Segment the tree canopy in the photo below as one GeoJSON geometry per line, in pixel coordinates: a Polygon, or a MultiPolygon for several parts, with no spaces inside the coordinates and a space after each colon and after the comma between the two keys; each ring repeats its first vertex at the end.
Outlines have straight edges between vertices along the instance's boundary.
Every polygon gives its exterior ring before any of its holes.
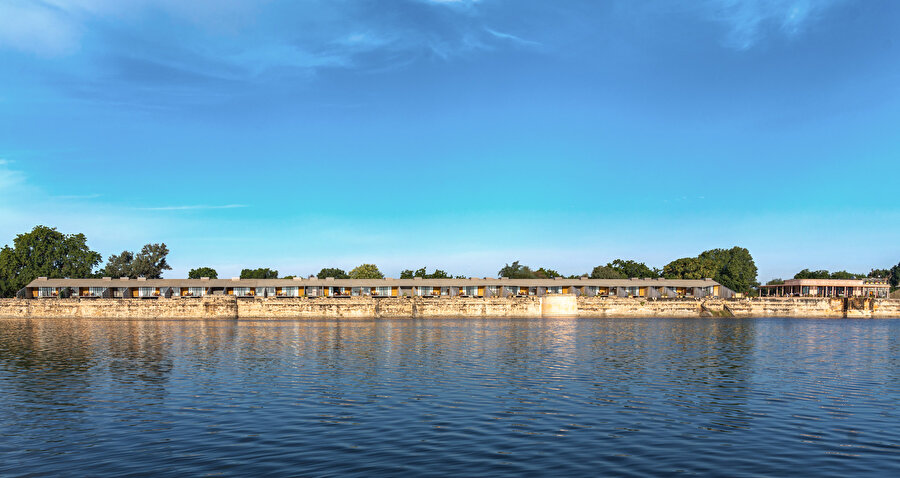
{"type": "Polygon", "coordinates": [[[685,258],[677,259],[664,266],[662,272],[663,277],[669,279],[698,279],[711,278],[715,277],[718,271],[717,265],[713,260],[696,257],[697,258],[685,258]]]}
{"type": "Polygon", "coordinates": [[[558,271],[551,269],[542,267],[534,271],[534,277],[541,279],[550,279],[558,277],[561,277],[561,275],[558,271]]]}
{"type": "Polygon", "coordinates": [[[218,279],[217,271],[215,269],[208,267],[200,267],[195,269],[191,269],[188,274],[188,279],[199,279],[205,277],[212,279],[218,279]]]}
{"type": "Polygon", "coordinates": [[[620,273],[622,278],[654,278],[659,277],[659,270],[650,268],[644,263],[631,260],[616,259],[605,266],[620,273]]]}
{"type": "Polygon", "coordinates": [[[267,268],[258,268],[256,269],[244,269],[241,271],[240,278],[243,279],[274,279],[278,278],[278,271],[267,268]]]}
{"type": "Polygon", "coordinates": [[[433,273],[429,274],[426,267],[423,267],[415,271],[413,271],[408,269],[401,272],[400,277],[402,279],[411,279],[416,277],[428,279],[438,279],[449,278],[453,277],[446,272],[439,269],[435,269],[433,273]]]}
{"type": "Polygon", "coordinates": [[[127,250],[118,255],[112,255],[108,258],[107,263],[100,274],[110,277],[128,277],[132,278],[143,277],[153,279],[161,279],[163,271],[172,269],[167,263],[166,258],[169,251],[165,243],[145,244],[140,252],[136,254],[127,250]]]}
{"type": "Polygon", "coordinates": [[[627,278],[623,273],[616,269],[608,265],[603,266],[598,266],[594,267],[590,275],[590,278],[595,279],[620,279],[627,278]]]}
{"type": "Polygon", "coordinates": [[[844,271],[829,272],[828,270],[817,270],[813,271],[809,269],[804,269],[794,275],[794,279],[843,279],[847,280],[852,279],[861,279],[867,276],[864,274],[857,274],[844,271]]]}
{"type": "Polygon", "coordinates": [[[716,272],[712,279],[734,291],[748,294],[758,285],[757,278],[758,270],[748,249],[736,246],[730,249],[714,249],[705,251],[698,256],[699,259],[710,260],[715,264],[716,272]]]}
{"type": "Polygon", "coordinates": [[[324,268],[315,276],[319,279],[325,279],[331,277],[337,279],[346,279],[350,278],[344,270],[337,268],[324,268]]]}
{"type": "Polygon", "coordinates": [[[384,275],[380,271],[376,265],[372,264],[362,264],[350,271],[349,276],[352,279],[383,279],[384,275]]]}
{"type": "Polygon", "coordinates": [[[86,237],[82,234],[63,234],[54,228],[38,225],[30,232],[17,235],[13,242],[13,247],[5,246],[0,251],[0,296],[11,297],[19,290],[37,277],[60,278],[70,277],[75,278],[91,277],[93,270],[102,260],[102,256],[88,247],[86,243],[86,237]]]}
{"type": "Polygon", "coordinates": [[[511,264],[507,264],[497,272],[499,277],[505,277],[513,279],[525,279],[534,277],[534,272],[530,267],[520,264],[519,261],[515,261],[511,264]]]}

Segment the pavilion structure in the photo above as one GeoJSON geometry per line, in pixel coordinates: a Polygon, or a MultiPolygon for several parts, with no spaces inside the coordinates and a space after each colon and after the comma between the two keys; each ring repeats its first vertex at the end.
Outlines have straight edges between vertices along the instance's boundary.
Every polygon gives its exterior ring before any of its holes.
{"type": "Polygon", "coordinates": [[[890,286],[887,279],[876,278],[847,280],[841,279],[795,279],[785,280],[783,284],[764,285],[759,287],[761,297],[860,297],[889,298],[890,286]]]}

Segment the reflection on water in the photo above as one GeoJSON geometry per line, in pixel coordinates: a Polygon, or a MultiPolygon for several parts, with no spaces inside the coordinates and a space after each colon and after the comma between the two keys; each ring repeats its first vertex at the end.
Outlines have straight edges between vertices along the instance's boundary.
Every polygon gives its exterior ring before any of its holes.
{"type": "Polygon", "coordinates": [[[460,320],[298,321],[152,321],[0,320],[0,474],[273,474],[550,475],[579,474],[659,475],[679,472],[730,475],[782,475],[794,472],[829,476],[897,474],[900,469],[897,401],[900,397],[899,321],[763,319],[460,320]]]}

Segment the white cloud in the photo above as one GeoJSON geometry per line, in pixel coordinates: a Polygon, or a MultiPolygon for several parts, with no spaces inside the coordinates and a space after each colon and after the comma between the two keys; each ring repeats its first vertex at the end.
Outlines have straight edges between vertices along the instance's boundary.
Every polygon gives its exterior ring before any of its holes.
{"type": "Polygon", "coordinates": [[[0,46],[43,56],[56,56],[70,53],[78,49],[81,34],[79,28],[68,16],[65,12],[38,2],[22,2],[15,0],[0,0],[0,46]]]}
{"type": "Polygon", "coordinates": [[[495,37],[500,39],[512,41],[512,42],[523,45],[536,46],[541,45],[541,43],[534,41],[528,40],[508,33],[500,32],[486,27],[486,31],[495,37]]]}
{"type": "Polygon", "coordinates": [[[150,207],[137,208],[141,210],[152,211],[172,211],[195,210],[229,209],[242,208],[248,207],[247,205],[235,204],[231,204],[227,205],[186,205],[172,206],[150,207]]]}
{"type": "Polygon", "coordinates": [[[759,43],[769,31],[777,30],[789,36],[798,35],[823,12],[842,2],[844,0],[708,0],[702,4],[707,15],[713,20],[725,24],[728,29],[726,44],[731,47],[742,50],[748,49],[759,43]]]}

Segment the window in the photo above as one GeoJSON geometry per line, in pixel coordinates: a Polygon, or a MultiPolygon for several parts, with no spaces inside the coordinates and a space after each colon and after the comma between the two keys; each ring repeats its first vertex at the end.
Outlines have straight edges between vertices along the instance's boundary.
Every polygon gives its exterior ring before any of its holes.
{"type": "Polygon", "coordinates": [[[498,286],[487,286],[487,292],[492,296],[499,296],[500,292],[500,287],[498,286]]]}
{"type": "Polygon", "coordinates": [[[299,291],[298,287],[284,287],[283,286],[281,295],[287,297],[298,297],[299,295],[299,291]]]}
{"type": "Polygon", "coordinates": [[[140,287],[139,289],[138,287],[139,297],[151,297],[154,295],[155,289],[150,287],[140,287]]]}
{"type": "Polygon", "coordinates": [[[352,287],[351,292],[351,296],[362,296],[363,294],[363,288],[361,287],[352,287]]]}
{"type": "Polygon", "coordinates": [[[464,288],[463,286],[463,291],[464,295],[471,296],[477,296],[478,294],[478,287],[476,286],[465,286],[464,288]]]}
{"type": "Polygon", "coordinates": [[[563,292],[563,287],[561,286],[548,286],[547,289],[547,294],[562,294],[563,292]]]}
{"type": "Polygon", "coordinates": [[[376,287],[375,290],[375,295],[380,296],[391,296],[392,292],[390,287],[376,287]]]}
{"type": "Polygon", "coordinates": [[[252,295],[251,292],[251,288],[247,287],[236,287],[232,289],[235,296],[247,296],[252,295]]]}
{"type": "Polygon", "coordinates": [[[504,286],[504,290],[506,294],[515,296],[516,294],[517,296],[518,289],[517,287],[509,286],[504,286]]]}
{"type": "Polygon", "coordinates": [[[39,290],[39,297],[52,297],[56,295],[54,288],[48,287],[40,287],[39,290]]]}
{"type": "Polygon", "coordinates": [[[92,296],[101,297],[103,293],[105,288],[101,287],[90,287],[89,290],[89,295],[92,296]]]}
{"type": "Polygon", "coordinates": [[[264,287],[262,288],[257,288],[257,293],[262,296],[264,295],[268,297],[270,297],[275,296],[275,292],[276,288],[274,287],[264,287]]]}

